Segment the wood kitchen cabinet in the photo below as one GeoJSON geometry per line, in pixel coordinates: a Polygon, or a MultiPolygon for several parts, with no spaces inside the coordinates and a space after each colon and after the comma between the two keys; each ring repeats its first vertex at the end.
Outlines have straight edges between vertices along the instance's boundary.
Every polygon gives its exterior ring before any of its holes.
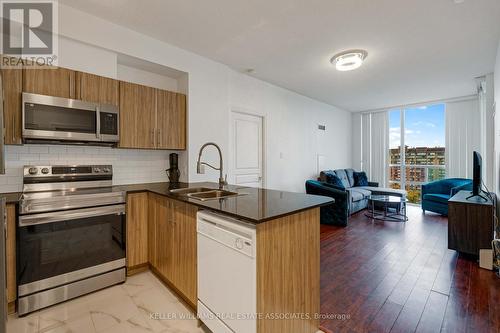
{"type": "Polygon", "coordinates": [[[5,144],[22,144],[22,81],[22,69],[9,68],[5,68],[1,70],[3,88],[4,104],[4,108],[5,144]]]}
{"type": "Polygon", "coordinates": [[[8,309],[9,313],[13,313],[15,310],[15,302],[17,297],[16,274],[16,206],[13,204],[7,204],[6,208],[7,212],[7,224],[6,247],[6,266],[7,288],[7,295],[8,309]]]}
{"type": "Polygon", "coordinates": [[[135,193],[127,195],[127,207],[126,211],[127,221],[126,231],[127,249],[127,274],[131,275],[144,269],[147,268],[148,260],[148,192],[143,192],[141,193],[135,193]]]}
{"type": "Polygon", "coordinates": [[[124,82],[101,76],[58,67],[41,69],[37,68],[25,67],[18,69],[2,69],[4,97],[5,139],[5,144],[22,144],[22,92],[82,100],[91,102],[115,105],[120,107],[120,148],[164,149],[174,149],[181,150],[186,149],[186,128],[187,124],[186,95],[132,83],[124,82]]]}
{"type": "Polygon", "coordinates": [[[157,148],[162,149],[186,149],[186,97],[185,95],[168,91],[157,89],[157,125],[157,148]]]}
{"type": "Polygon", "coordinates": [[[119,106],[119,81],[109,78],[82,72],[77,72],[75,86],[76,90],[75,93],[76,99],[82,100],[90,102],[107,104],[119,106]]]}
{"type": "Polygon", "coordinates": [[[143,148],[150,149],[155,148],[156,132],[155,134],[156,110],[156,89],[149,87],[121,81],[119,85],[120,95],[120,140],[119,147],[124,148],[143,148]]]}
{"type": "Polygon", "coordinates": [[[174,246],[173,223],[172,216],[173,212],[172,201],[164,197],[157,198],[159,203],[158,218],[156,221],[156,240],[155,247],[157,263],[155,266],[159,273],[169,281],[173,283],[172,279],[174,271],[173,261],[174,255],[174,246]]]}
{"type": "Polygon", "coordinates": [[[155,194],[149,193],[148,195],[149,199],[148,206],[148,258],[149,264],[153,267],[158,267],[157,250],[156,248],[157,244],[157,225],[160,218],[159,214],[161,202],[161,197],[155,194]]]}
{"type": "Polygon", "coordinates": [[[188,300],[194,307],[197,302],[197,237],[196,222],[197,207],[180,201],[173,201],[173,247],[172,276],[171,281],[174,285],[188,300]]]}
{"type": "Polygon", "coordinates": [[[149,235],[149,262],[163,277],[169,280],[171,279],[172,259],[172,212],[171,201],[160,195],[150,194],[149,225],[150,230],[149,235]]]}
{"type": "Polygon", "coordinates": [[[23,91],[25,92],[45,95],[75,99],[75,79],[76,73],[75,71],[63,68],[40,69],[34,68],[23,68],[23,91]]]}
{"type": "Polygon", "coordinates": [[[171,215],[172,211],[170,205],[170,201],[166,198],[160,195],[149,193],[149,208],[148,231],[148,249],[149,263],[163,275],[167,277],[168,264],[166,260],[168,258],[167,253],[170,249],[170,244],[165,244],[171,240],[167,237],[172,234],[169,228],[171,225],[171,215]]]}
{"type": "Polygon", "coordinates": [[[120,82],[119,88],[120,94],[120,148],[171,149],[186,149],[186,95],[126,82],[120,82]]]}
{"type": "Polygon", "coordinates": [[[195,309],[197,300],[197,270],[196,215],[197,209],[195,206],[174,200],[169,199],[160,195],[150,194],[149,211],[149,230],[148,235],[149,261],[154,270],[166,282],[180,293],[183,298],[195,309]]]}

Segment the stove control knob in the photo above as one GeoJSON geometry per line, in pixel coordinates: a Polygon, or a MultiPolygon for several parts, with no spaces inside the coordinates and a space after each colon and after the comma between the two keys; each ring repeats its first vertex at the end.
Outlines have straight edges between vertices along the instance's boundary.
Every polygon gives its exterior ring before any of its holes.
{"type": "Polygon", "coordinates": [[[34,167],[30,167],[28,171],[30,175],[36,175],[38,172],[38,168],[34,167]]]}
{"type": "Polygon", "coordinates": [[[96,173],[100,173],[101,171],[101,169],[96,167],[96,168],[93,169],[93,172],[96,173]]]}
{"type": "Polygon", "coordinates": [[[41,172],[43,173],[41,174],[48,174],[49,173],[49,169],[47,168],[42,168],[41,172]]]}
{"type": "Polygon", "coordinates": [[[109,173],[110,171],[110,169],[108,168],[104,168],[103,171],[105,173],[109,173]]]}

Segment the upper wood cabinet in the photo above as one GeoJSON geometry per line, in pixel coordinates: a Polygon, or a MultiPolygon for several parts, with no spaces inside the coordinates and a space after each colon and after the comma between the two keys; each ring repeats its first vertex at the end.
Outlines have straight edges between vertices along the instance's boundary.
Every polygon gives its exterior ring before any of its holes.
{"type": "Polygon", "coordinates": [[[22,144],[22,81],[22,69],[12,69],[14,68],[5,69],[5,68],[1,70],[3,88],[4,104],[4,110],[5,144],[22,144]]]}
{"type": "Polygon", "coordinates": [[[155,134],[156,106],[156,89],[154,88],[126,82],[120,82],[120,141],[119,146],[123,148],[155,148],[156,132],[155,134]]]}
{"type": "Polygon", "coordinates": [[[5,144],[22,144],[22,92],[82,100],[97,103],[109,104],[119,106],[120,112],[120,139],[119,148],[166,149],[172,149],[181,150],[186,149],[186,130],[187,124],[186,95],[132,83],[120,81],[92,74],[70,70],[65,68],[39,68],[25,67],[21,69],[1,69],[3,80],[4,100],[5,144]]]}
{"type": "Polygon", "coordinates": [[[127,225],[126,229],[127,239],[127,268],[135,268],[138,266],[148,264],[148,194],[146,191],[141,193],[136,193],[128,194],[127,199],[127,225]]]}
{"type": "Polygon", "coordinates": [[[91,74],[82,72],[76,72],[76,81],[75,85],[76,89],[75,93],[76,99],[92,102],[119,106],[119,81],[109,78],[91,74]]]}
{"type": "Polygon", "coordinates": [[[160,149],[186,149],[186,97],[185,95],[168,91],[157,89],[157,121],[156,125],[157,129],[157,138],[156,147],[160,149]]]}
{"type": "Polygon", "coordinates": [[[76,73],[75,71],[63,68],[44,69],[26,68],[23,71],[23,91],[25,92],[45,95],[75,99],[75,77],[76,73]]]}
{"type": "Polygon", "coordinates": [[[186,149],[186,95],[126,82],[120,82],[120,147],[125,148],[173,149],[186,149]]]}

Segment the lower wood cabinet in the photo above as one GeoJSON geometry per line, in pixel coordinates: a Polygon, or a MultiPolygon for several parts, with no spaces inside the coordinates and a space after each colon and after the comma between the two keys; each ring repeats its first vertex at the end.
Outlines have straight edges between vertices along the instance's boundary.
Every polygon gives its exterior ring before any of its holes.
{"type": "Polygon", "coordinates": [[[196,307],[197,299],[197,278],[196,215],[197,209],[195,206],[167,198],[163,196],[154,194],[149,194],[148,246],[149,262],[156,272],[167,282],[178,291],[191,306],[196,307]]]}
{"type": "Polygon", "coordinates": [[[166,278],[169,277],[168,272],[171,267],[172,266],[168,264],[172,254],[172,238],[171,215],[172,211],[170,205],[170,201],[166,198],[162,196],[154,194],[149,194],[148,244],[149,262],[152,267],[153,267],[166,278]]]}
{"type": "Polygon", "coordinates": [[[197,240],[196,219],[197,207],[192,205],[177,201],[172,201],[173,213],[173,251],[171,281],[176,287],[180,291],[184,294],[194,306],[197,302],[197,240]]]}
{"type": "Polygon", "coordinates": [[[127,236],[127,266],[129,273],[134,270],[143,266],[147,267],[148,261],[148,192],[142,192],[140,193],[136,193],[128,194],[127,199],[127,210],[126,208],[127,224],[126,228],[127,236]]]}
{"type": "Polygon", "coordinates": [[[16,206],[13,204],[9,204],[6,206],[7,212],[7,224],[6,247],[6,266],[7,288],[7,301],[9,304],[9,308],[8,306],[9,313],[13,313],[15,309],[15,302],[17,297],[16,274],[16,206]]]}

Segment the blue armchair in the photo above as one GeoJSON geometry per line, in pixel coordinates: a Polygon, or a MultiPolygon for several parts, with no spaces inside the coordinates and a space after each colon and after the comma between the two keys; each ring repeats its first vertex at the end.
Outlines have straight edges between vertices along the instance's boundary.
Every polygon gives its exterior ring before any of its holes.
{"type": "Polygon", "coordinates": [[[472,190],[472,180],[460,178],[450,178],[436,181],[423,185],[422,184],[421,198],[422,212],[429,211],[441,214],[447,216],[448,214],[448,200],[458,192],[462,190],[472,190]]]}
{"type": "Polygon", "coordinates": [[[326,224],[342,226],[346,226],[347,224],[349,214],[348,211],[348,192],[333,185],[319,181],[311,180],[307,180],[305,185],[307,194],[311,194],[325,196],[333,198],[336,202],[329,205],[320,207],[320,220],[321,224],[326,224]]]}

